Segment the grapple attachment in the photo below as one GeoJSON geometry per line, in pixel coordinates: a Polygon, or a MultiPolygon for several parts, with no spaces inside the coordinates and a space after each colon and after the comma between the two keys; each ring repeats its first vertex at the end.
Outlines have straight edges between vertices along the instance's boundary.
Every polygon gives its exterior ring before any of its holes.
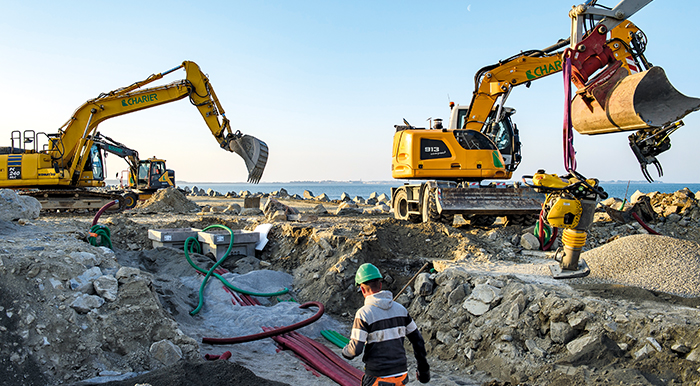
{"type": "Polygon", "coordinates": [[[262,176],[268,157],[268,147],[266,143],[250,135],[244,135],[229,142],[229,149],[239,155],[244,159],[248,172],[248,182],[253,183],[258,183],[262,176]]]}
{"type": "Polygon", "coordinates": [[[619,80],[613,79],[609,81],[609,89],[601,94],[605,97],[597,99],[579,94],[572,100],[571,117],[574,129],[583,135],[591,135],[662,127],[679,120],[688,114],[700,109],[700,99],[683,95],[672,86],[661,67],[653,67],[646,71],[626,76],[619,80]]]}

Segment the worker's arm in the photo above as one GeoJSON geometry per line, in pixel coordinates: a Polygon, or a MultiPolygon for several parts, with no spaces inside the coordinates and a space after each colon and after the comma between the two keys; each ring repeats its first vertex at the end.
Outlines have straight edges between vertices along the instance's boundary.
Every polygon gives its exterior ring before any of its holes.
{"type": "Polygon", "coordinates": [[[362,353],[368,334],[368,327],[366,322],[356,317],[354,320],[352,329],[350,339],[347,345],[343,348],[342,353],[343,356],[348,359],[352,359],[356,357],[362,353]]]}
{"type": "Polygon", "coordinates": [[[422,383],[427,383],[430,379],[430,367],[427,361],[427,353],[425,347],[425,343],[420,332],[417,327],[414,321],[411,321],[407,328],[407,337],[413,347],[414,355],[417,362],[417,371],[416,378],[422,383]]]}

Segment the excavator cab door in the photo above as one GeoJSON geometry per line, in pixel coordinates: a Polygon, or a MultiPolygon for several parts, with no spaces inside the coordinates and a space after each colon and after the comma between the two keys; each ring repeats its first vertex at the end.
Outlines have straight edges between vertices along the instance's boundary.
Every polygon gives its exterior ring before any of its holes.
{"type": "Polygon", "coordinates": [[[85,164],[84,171],[91,171],[93,180],[103,181],[105,177],[104,174],[104,165],[102,153],[97,145],[93,145],[90,150],[89,158],[85,164]]]}
{"type": "Polygon", "coordinates": [[[492,140],[501,154],[505,162],[506,170],[511,172],[516,170],[521,160],[521,145],[517,129],[515,125],[512,121],[511,116],[515,113],[515,109],[506,107],[502,109],[499,119],[498,114],[499,109],[492,110],[483,127],[483,132],[488,138],[492,140]]]}

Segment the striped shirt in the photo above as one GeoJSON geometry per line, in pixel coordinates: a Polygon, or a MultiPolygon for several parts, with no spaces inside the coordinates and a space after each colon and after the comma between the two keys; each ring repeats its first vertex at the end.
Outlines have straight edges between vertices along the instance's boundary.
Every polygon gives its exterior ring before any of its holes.
{"type": "Polygon", "coordinates": [[[382,377],[407,371],[407,363],[404,345],[404,338],[408,338],[412,344],[419,367],[427,368],[426,352],[423,339],[417,326],[403,306],[393,301],[391,291],[381,291],[370,295],[365,298],[364,306],[356,312],[351,333],[350,342],[343,349],[342,353],[344,357],[351,359],[356,357],[364,351],[363,361],[365,365],[365,374],[373,376],[382,377]]]}

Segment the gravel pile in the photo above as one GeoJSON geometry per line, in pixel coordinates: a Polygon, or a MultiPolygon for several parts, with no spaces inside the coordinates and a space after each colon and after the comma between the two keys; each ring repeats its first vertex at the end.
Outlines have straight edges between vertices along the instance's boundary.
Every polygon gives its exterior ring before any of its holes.
{"type": "Polygon", "coordinates": [[[684,297],[700,297],[700,246],[697,242],[663,236],[638,234],[620,238],[597,248],[582,253],[581,257],[587,262],[591,269],[591,275],[583,280],[609,282],[639,287],[649,290],[660,291],[684,297]]]}
{"type": "Polygon", "coordinates": [[[170,187],[168,188],[159,190],[151,196],[148,200],[138,203],[136,208],[133,210],[143,213],[156,213],[161,212],[182,213],[195,212],[199,211],[199,206],[188,199],[182,192],[175,188],[170,187]]]}

